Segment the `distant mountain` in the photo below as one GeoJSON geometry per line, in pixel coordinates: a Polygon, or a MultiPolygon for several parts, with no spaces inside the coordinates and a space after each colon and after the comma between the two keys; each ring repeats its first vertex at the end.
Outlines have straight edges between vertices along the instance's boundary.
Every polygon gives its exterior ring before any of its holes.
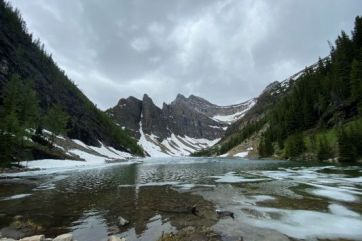
{"type": "Polygon", "coordinates": [[[170,156],[188,155],[195,151],[211,146],[220,140],[228,126],[239,118],[241,118],[245,112],[253,106],[254,100],[247,101],[238,105],[222,106],[218,106],[200,97],[191,95],[187,98],[181,94],[177,95],[176,99],[169,104],[163,104],[162,109],[155,105],[150,97],[145,94],[142,100],[131,97],[125,99],[121,99],[116,106],[106,111],[116,122],[120,126],[130,131],[149,155],[154,156],[172,155],[170,156]]]}
{"type": "Polygon", "coordinates": [[[20,13],[3,0],[0,0],[0,117],[2,118],[3,93],[5,86],[14,75],[18,76],[23,81],[27,83],[31,82],[34,90],[39,101],[40,115],[44,116],[51,107],[55,105],[59,106],[66,112],[70,119],[67,126],[68,132],[68,136],[73,139],[78,139],[88,145],[97,146],[101,147],[101,143],[130,153],[142,155],[142,150],[130,136],[120,128],[116,126],[110,118],[96,107],[66,75],[56,64],[50,55],[46,53],[39,40],[34,40],[31,34],[27,31],[25,22],[21,18],[20,13]]]}

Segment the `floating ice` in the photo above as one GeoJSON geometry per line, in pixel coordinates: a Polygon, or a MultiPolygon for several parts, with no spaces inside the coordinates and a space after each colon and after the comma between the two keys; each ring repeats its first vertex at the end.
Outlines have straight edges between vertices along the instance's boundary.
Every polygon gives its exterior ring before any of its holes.
{"type": "Polygon", "coordinates": [[[250,182],[254,182],[267,181],[271,179],[267,178],[246,178],[241,176],[237,176],[235,172],[230,172],[220,176],[209,176],[216,179],[215,182],[222,183],[235,183],[250,182]]]}
{"type": "Polygon", "coordinates": [[[300,210],[289,210],[270,208],[261,208],[261,207],[256,210],[272,214],[274,214],[281,217],[278,219],[260,219],[247,217],[248,221],[257,227],[268,228],[276,230],[291,237],[299,239],[312,239],[316,238],[329,239],[343,238],[355,240],[359,240],[362,236],[362,219],[360,218],[337,215],[314,211],[300,210]]]}
{"type": "Polygon", "coordinates": [[[343,216],[360,217],[361,215],[355,212],[350,210],[343,206],[336,204],[330,204],[328,207],[331,213],[336,215],[343,216]]]}
{"type": "Polygon", "coordinates": [[[357,197],[354,195],[348,193],[341,190],[335,189],[315,189],[310,192],[315,195],[324,197],[335,200],[343,201],[352,202],[357,200],[357,197]]]}
{"type": "Polygon", "coordinates": [[[20,199],[31,195],[33,194],[18,194],[16,195],[15,195],[8,197],[2,199],[3,201],[8,200],[20,199]]]}

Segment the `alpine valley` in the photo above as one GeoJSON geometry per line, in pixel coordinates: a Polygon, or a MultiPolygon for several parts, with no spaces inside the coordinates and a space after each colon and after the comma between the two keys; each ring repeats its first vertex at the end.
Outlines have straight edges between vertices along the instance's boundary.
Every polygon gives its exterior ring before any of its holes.
{"type": "Polygon", "coordinates": [[[362,16],[353,17],[362,11],[362,2],[330,0],[326,1],[218,1],[146,1],[79,0],[73,1],[0,0],[0,241],[282,241],[362,241],[362,16]],[[326,52],[318,52],[315,45],[337,31],[348,19],[352,33],[341,32],[326,52]],[[244,84],[258,86],[259,94],[245,93],[244,84]],[[239,103],[225,106],[214,103],[217,98],[225,103],[229,97],[239,103]],[[308,36],[304,48],[299,48],[301,34],[308,36]],[[294,58],[302,63],[312,61],[303,69],[299,63],[292,68],[294,58]],[[19,7],[30,24],[28,28],[19,11],[13,5],[19,7]],[[288,52],[283,43],[292,43],[293,49],[288,52]],[[158,88],[159,93],[151,92],[159,86],[173,86],[169,89],[158,88]],[[60,66],[64,67],[80,87],[76,85],[60,66]],[[159,106],[158,101],[173,99],[159,106]],[[34,35],[40,35],[47,47],[34,35]],[[300,32],[296,39],[291,30],[300,32]]]}

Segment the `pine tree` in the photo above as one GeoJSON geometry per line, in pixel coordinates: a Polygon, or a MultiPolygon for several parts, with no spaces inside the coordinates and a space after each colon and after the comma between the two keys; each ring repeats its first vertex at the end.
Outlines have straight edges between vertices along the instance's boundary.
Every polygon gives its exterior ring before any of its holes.
{"type": "Polygon", "coordinates": [[[352,38],[356,48],[358,48],[356,49],[362,48],[362,18],[361,16],[357,16],[355,19],[354,31],[353,29],[352,34],[352,38]]]}
{"type": "Polygon", "coordinates": [[[45,125],[47,129],[52,132],[51,139],[51,144],[53,144],[55,139],[55,136],[58,135],[62,134],[66,134],[67,130],[67,124],[69,120],[69,117],[67,113],[63,111],[61,107],[58,105],[54,105],[48,112],[45,118],[45,125]]]}
{"type": "Polygon", "coordinates": [[[37,128],[37,126],[39,122],[39,106],[38,102],[39,102],[37,98],[36,93],[33,89],[30,80],[28,80],[22,87],[20,92],[21,92],[20,100],[21,104],[19,107],[19,121],[21,125],[27,128],[33,128],[33,129],[37,128]]]}
{"type": "Polygon", "coordinates": [[[323,137],[319,139],[318,147],[318,151],[317,156],[320,161],[326,160],[332,157],[332,153],[331,148],[328,142],[325,137],[323,137]]]}
{"type": "Polygon", "coordinates": [[[356,151],[351,138],[350,137],[348,131],[343,128],[339,131],[338,136],[338,143],[339,157],[339,161],[344,162],[350,162],[355,160],[357,155],[356,156],[356,151]]]}
{"type": "Polygon", "coordinates": [[[362,62],[355,59],[354,58],[352,65],[350,76],[351,80],[351,96],[353,100],[362,101],[362,62]]]}
{"type": "Polygon", "coordinates": [[[272,156],[274,153],[274,149],[273,144],[270,137],[266,137],[264,140],[265,154],[267,156],[272,156]]]}
{"type": "Polygon", "coordinates": [[[286,141],[285,154],[287,158],[295,158],[302,154],[305,148],[303,137],[303,135],[301,134],[297,134],[290,136],[286,141]]]}
{"type": "Polygon", "coordinates": [[[260,140],[258,147],[258,152],[259,156],[263,158],[264,157],[266,156],[265,145],[264,146],[265,142],[264,144],[264,138],[260,140]]]}

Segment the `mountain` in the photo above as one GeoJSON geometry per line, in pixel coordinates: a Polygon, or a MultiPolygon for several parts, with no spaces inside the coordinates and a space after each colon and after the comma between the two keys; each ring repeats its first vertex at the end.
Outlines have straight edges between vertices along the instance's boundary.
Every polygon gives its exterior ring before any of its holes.
{"type": "Polygon", "coordinates": [[[257,99],[256,104],[240,119],[231,125],[226,131],[225,135],[219,143],[211,148],[195,153],[195,155],[215,155],[232,156],[240,154],[263,158],[268,157],[288,159],[343,161],[354,161],[362,158],[362,30],[362,17],[356,17],[355,26],[350,37],[343,30],[331,48],[330,55],[281,82],[272,82],[257,99]]]}
{"type": "Polygon", "coordinates": [[[223,106],[219,106],[211,103],[203,98],[191,95],[187,98],[181,94],[177,95],[176,99],[169,104],[164,103],[161,109],[155,105],[150,97],[145,94],[142,100],[132,97],[125,99],[120,99],[117,105],[106,111],[115,121],[119,126],[130,131],[134,137],[138,139],[140,144],[150,156],[165,156],[169,155],[173,156],[188,155],[198,150],[211,146],[219,141],[224,134],[227,127],[238,119],[242,117],[244,113],[254,105],[254,99],[250,100],[237,105],[223,106]]]}
{"type": "MultiPolygon", "coordinates": [[[[0,108],[0,116],[3,120],[10,117],[16,120],[18,119],[17,113],[6,113],[6,109],[4,105],[5,99],[5,91],[11,79],[19,79],[25,86],[31,86],[30,90],[35,92],[36,101],[39,106],[38,127],[42,125],[41,120],[54,106],[58,106],[69,118],[67,122],[67,134],[69,138],[80,140],[86,144],[99,147],[103,144],[127,152],[135,154],[142,155],[142,150],[130,136],[120,128],[116,126],[110,118],[96,107],[79,89],[56,64],[50,55],[44,50],[44,46],[27,31],[26,24],[22,19],[19,12],[11,7],[7,2],[0,0],[0,108]]],[[[22,159],[19,157],[15,157],[17,154],[12,153],[12,159],[22,159]]],[[[0,125],[4,132],[0,133],[6,134],[5,127],[0,125]]],[[[25,158],[32,158],[31,152],[25,158]]],[[[18,96],[19,101],[24,96],[18,96]]],[[[21,128],[26,128],[30,126],[24,126],[21,128]]]]}

